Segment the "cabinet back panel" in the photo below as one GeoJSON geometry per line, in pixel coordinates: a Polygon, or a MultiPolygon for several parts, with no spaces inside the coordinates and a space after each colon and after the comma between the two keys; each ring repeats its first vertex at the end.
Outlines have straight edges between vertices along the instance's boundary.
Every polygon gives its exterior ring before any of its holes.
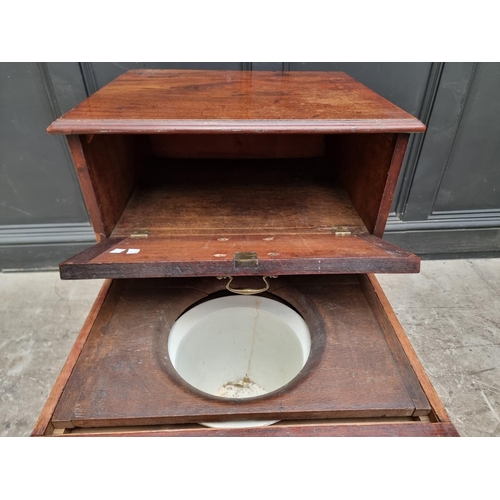
{"type": "Polygon", "coordinates": [[[331,232],[334,225],[352,226],[365,231],[363,224],[343,190],[332,177],[332,172],[325,171],[326,163],[321,159],[225,160],[205,160],[167,159],[157,161],[149,166],[114,231],[112,236],[129,236],[135,231],[149,231],[149,236],[165,236],[171,234],[211,234],[219,236],[234,233],[242,234],[261,233],[331,232]]]}
{"type": "Polygon", "coordinates": [[[162,134],[149,136],[152,157],[159,158],[289,158],[323,157],[325,148],[325,135],[303,135],[299,134],[287,135],[267,134],[263,135],[243,134],[217,134],[205,135],[195,134],[167,135],[162,134]]]}

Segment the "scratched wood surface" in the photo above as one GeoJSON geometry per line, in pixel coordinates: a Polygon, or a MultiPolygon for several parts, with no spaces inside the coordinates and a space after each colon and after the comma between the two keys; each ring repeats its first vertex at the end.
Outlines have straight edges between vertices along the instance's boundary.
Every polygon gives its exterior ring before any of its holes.
{"type": "Polygon", "coordinates": [[[280,235],[271,238],[267,235],[226,235],[222,238],[207,236],[181,236],[142,238],[110,238],[82,252],[60,264],[61,278],[66,279],[113,278],[146,278],[189,276],[242,276],[363,273],[417,273],[420,268],[420,258],[372,235],[336,236],[332,234],[306,235],[280,235]],[[256,252],[258,261],[256,266],[238,267],[235,261],[235,252],[256,252]]]}
{"type": "Polygon", "coordinates": [[[272,233],[325,232],[337,225],[351,226],[366,231],[365,227],[345,192],[333,176],[330,168],[320,157],[311,159],[255,160],[171,160],[155,162],[144,169],[142,182],[132,197],[127,207],[113,232],[113,236],[129,236],[134,230],[148,230],[152,236],[179,234],[206,234],[267,232],[272,233]]]}
{"type": "MultiPolygon", "coordinates": [[[[151,425],[234,419],[354,418],[392,416],[409,416],[430,413],[430,407],[411,368],[402,372],[408,361],[395,355],[394,345],[386,337],[394,334],[381,328],[368,304],[357,276],[305,276],[272,279],[271,295],[287,302],[302,314],[310,329],[313,341],[311,355],[305,368],[290,385],[263,398],[232,403],[220,398],[207,397],[181,380],[168,360],[167,339],[172,324],[186,308],[213,293],[224,290],[225,283],[211,278],[147,280],[118,280],[112,284],[122,292],[109,295],[102,308],[54,413],[53,427],[93,427],[121,425],[151,425]]],[[[260,281],[254,278],[241,279],[235,286],[260,286],[260,281]]]]}
{"type": "Polygon", "coordinates": [[[433,412],[438,420],[444,422],[450,422],[450,418],[428,376],[413,347],[395,313],[380,284],[374,275],[370,275],[362,276],[360,280],[368,300],[382,327],[392,329],[396,335],[404,351],[406,356],[418,378],[421,385],[433,409],[433,412]]]}
{"type": "Polygon", "coordinates": [[[53,432],[53,427],[51,422],[53,413],[56,406],[85,343],[95,321],[101,310],[102,306],[111,286],[111,281],[106,281],[103,285],[82,328],[56,381],[37,421],[32,431],[32,436],[40,436],[49,435],[53,432]]]}
{"type": "Polygon", "coordinates": [[[425,131],[425,126],[418,120],[344,73],[336,72],[297,72],[135,70],[125,73],[57,120],[48,129],[49,133],[77,134],[195,132],[212,133],[233,132],[258,133],[265,132],[304,133],[417,132],[425,131]]]}
{"type": "MultiPolygon", "coordinates": [[[[92,193],[86,183],[82,182],[82,190],[85,197],[94,228],[102,228],[102,235],[96,230],[97,237],[108,237],[116,225],[136,185],[137,173],[139,162],[140,142],[137,137],[125,137],[121,135],[96,135],[88,138],[83,136],[77,137],[71,136],[72,152],[80,157],[76,142],[80,139],[80,146],[84,156],[84,161],[77,165],[77,173],[88,171],[91,182],[92,193]]],[[[80,180],[85,181],[84,176],[80,175],[80,180]]]]}
{"type": "Polygon", "coordinates": [[[383,235],[401,168],[408,140],[408,134],[363,134],[359,135],[331,135],[327,137],[326,156],[357,212],[366,226],[369,232],[379,237],[383,235]]]}

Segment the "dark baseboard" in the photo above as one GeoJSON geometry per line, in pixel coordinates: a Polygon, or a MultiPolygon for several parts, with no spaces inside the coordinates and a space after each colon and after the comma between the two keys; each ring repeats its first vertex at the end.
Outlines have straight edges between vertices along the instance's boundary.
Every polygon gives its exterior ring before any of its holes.
{"type": "Polygon", "coordinates": [[[391,231],[389,226],[384,239],[418,255],[425,259],[470,258],[500,257],[500,228],[437,229],[404,231],[391,231]]]}
{"type": "MultiPolygon", "coordinates": [[[[61,224],[22,226],[0,226],[0,271],[48,270],[57,269],[60,262],[95,244],[95,239],[90,225],[82,223],[75,224],[61,224]]],[[[488,258],[500,257],[500,227],[493,228],[439,229],[392,230],[389,223],[384,239],[416,254],[425,259],[488,258]]]]}
{"type": "Polygon", "coordinates": [[[95,237],[90,225],[86,223],[77,223],[73,224],[50,224],[15,226],[0,226],[0,270],[4,272],[13,271],[38,270],[46,270],[57,269],[59,263],[87,248],[95,244],[95,237]]]}
{"type": "Polygon", "coordinates": [[[3,272],[26,271],[31,270],[57,270],[59,263],[82,251],[91,246],[94,242],[88,243],[82,243],[46,244],[18,245],[0,246],[0,270],[3,272]]]}

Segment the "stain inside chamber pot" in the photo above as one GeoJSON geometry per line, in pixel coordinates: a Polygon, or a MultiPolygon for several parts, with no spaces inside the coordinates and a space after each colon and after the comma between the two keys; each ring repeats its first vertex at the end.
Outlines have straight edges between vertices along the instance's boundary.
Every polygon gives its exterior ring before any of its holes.
{"type": "Polygon", "coordinates": [[[248,377],[244,377],[244,378],[236,381],[232,381],[225,384],[217,391],[217,396],[229,398],[245,398],[257,396],[262,395],[268,393],[265,389],[249,379],[248,377]]]}

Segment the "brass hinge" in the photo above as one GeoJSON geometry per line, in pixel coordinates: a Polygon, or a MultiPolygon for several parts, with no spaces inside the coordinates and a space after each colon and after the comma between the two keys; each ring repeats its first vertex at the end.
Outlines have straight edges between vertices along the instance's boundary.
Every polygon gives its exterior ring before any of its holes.
{"type": "Polygon", "coordinates": [[[149,234],[149,231],[145,230],[137,230],[139,231],[134,231],[130,236],[130,238],[148,238],[149,234]]]}
{"type": "Polygon", "coordinates": [[[352,233],[349,228],[350,227],[344,226],[336,226],[332,227],[332,232],[337,236],[348,236],[352,235],[352,233]]]}
{"type": "Polygon", "coordinates": [[[258,267],[259,264],[258,259],[256,252],[235,252],[234,257],[234,268],[243,267],[258,267]]]}

